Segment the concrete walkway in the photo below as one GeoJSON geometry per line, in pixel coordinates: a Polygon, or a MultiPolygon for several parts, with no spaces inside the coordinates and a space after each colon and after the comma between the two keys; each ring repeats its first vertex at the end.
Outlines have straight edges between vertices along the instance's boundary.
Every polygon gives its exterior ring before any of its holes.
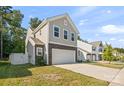
{"type": "Polygon", "coordinates": [[[124,85],[124,69],[122,70],[116,69],[105,67],[93,65],[86,64],[82,64],[78,63],[80,64],[71,64],[57,65],[54,66],[62,68],[69,70],[71,70],[71,71],[79,73],[85,75],[93,77],[97,79],[104,80],[110,82],[110,85],[124,85]]]}

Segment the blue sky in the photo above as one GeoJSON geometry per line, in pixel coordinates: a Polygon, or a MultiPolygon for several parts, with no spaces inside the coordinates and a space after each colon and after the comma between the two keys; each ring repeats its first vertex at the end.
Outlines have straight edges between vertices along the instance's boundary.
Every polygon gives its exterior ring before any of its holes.
{"type": "Polygon", "coordinates": [[[26,7],[22,6],[24,7],[14,7],[14,9],[19,9],[24,14],[24,18],[22,24],[25,28],[28,28],[29,24],[29,21],[31,17],[37,17],[40,19],[44,19],[44,18],[53,16],[65,13],[68,13],[77,27],[80,33],[81,38],[85,40],[92,41],[97,41],[102,40],[100,41],[111,43],[113,47],[120,47],[124,48],[124,7],[118,6],[120,7],[106,7],[108,6],[100,7],[94,7],[96,6],[90,7],[72,7],[60,6],[52,7],[43,6],[45,7],[35,6],[26,7]]]}

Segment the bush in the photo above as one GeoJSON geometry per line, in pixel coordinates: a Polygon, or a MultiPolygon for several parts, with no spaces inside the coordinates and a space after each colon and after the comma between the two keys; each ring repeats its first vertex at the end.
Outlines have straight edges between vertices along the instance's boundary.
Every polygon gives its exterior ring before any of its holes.
{"type": "Polygon", "coordinates": [[[46,65],[46,63],[43,58],[44,57],[38,56],[36,56],[36,65],[38,66],[42,66],[46,65]]]}
{"type": "Polygon", "coordinates": [[[124,62],[124,55],[122,58],[121,56],[121,61],[124,62]]]}

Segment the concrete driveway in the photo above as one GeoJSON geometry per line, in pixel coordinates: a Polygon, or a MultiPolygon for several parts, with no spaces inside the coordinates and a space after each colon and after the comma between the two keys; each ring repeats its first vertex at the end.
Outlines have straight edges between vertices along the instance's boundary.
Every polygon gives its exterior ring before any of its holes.
{"type": "MultiPolygon", "coordinates": [[[[116,77],[119,75],[120,71],[119,69],[116,69],[105,67],[93,65],[85,64],[77,63],[79,64],[70,64],[58,65],[54,65],[54,66],[62,68],[73,71],[74,72],[75,72],[85,75],[93,77],[97,79],[104,80],[110,82],[110,85],[123,85],[118,83],[118,79],[120,79],[120,77],[116,77]],[[113,81],[114,79],[114,83],[113,81]]],[[[123,72],[124,74],[124,69],[123,72]]],[[[124,77],[123,78],[124,80],[124,77]]]]}

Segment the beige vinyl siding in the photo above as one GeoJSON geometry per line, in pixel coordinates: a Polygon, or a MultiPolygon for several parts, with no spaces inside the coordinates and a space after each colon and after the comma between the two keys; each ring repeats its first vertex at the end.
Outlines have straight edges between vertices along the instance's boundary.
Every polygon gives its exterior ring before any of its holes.
{"type": "Polygon", "coordinates": [[[53,42],[66,45],[70,45],[76,47],[77,45],[77,35],[76,31],[74,31],[73,27],[72,27],[70,23],[69,25],[69,22],[66,17],[63,17],[63,18],[55,20],[49,22],[49,42],[53,42]],[[58,26],[60,29],[59,37],[57,38],[58,37],[54,37],[53,27],[55,26],[58,26]],[[68,32],[68,38],[66,41],[64,38],[64,30],[65,28],[68,32]],[[71,34],[73,31],[75,38],[74,36],[75,40],[73,41],[71,41],[71,34]],[[68,21],[67,22],[67,25],[64,25],[64,20],[68,21]]]}
{"type": "Polygon", "coordinates": [[[35,47],[33,46],[32,45],[29,41],[27,45],[27,50],[29,61],[29,63],[31,63],[35,65],[35,47]]]}
{"type": "Polygon", "coordinates": [[[45,45],[44,52],[45,57],[44,55],[44,57],[46,62],[48,62],[48,44],[49,40],[47,39],[49,39],[48,34],[49,30],[48,32],[49,28],[49,24],[48,23],[38,31],[35,35],[35,37],[42,41],[45,45]]]}

